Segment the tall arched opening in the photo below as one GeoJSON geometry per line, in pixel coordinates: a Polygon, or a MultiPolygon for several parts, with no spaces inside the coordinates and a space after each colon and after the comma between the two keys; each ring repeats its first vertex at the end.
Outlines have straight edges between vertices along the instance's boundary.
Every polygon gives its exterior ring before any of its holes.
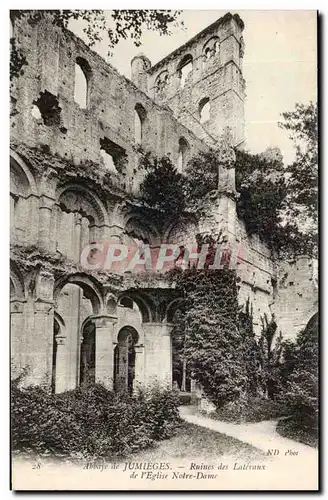
{"type": "Polygon", "coordinates": [[[121,392],[127,392],[131,395],[134,388],[136,355],[135,346],[137,345],[139,337],[137,332],[132,326],[125,326],[118,332],[117,343],[114,350],[114,386],[116,391],[121,392]]]}

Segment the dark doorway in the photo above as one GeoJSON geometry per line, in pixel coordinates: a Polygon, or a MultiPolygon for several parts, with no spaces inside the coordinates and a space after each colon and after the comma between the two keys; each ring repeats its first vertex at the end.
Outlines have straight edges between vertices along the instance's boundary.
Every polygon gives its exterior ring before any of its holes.
{"type": "Polygon", "coordinates": [[[116,391],[127,392],[132,395],[133,389],[133,385],[135,377],[135,346],[138,341],[138,335],[135,329],[131,327],[123,327],[118,334],[118,343],[114,350],[114,386],[116,391]]]}
{"type": "Polygon", "coordinates": [[[89,385],[95,383],[95,361],[96,347],[95,330],[95,326],[92,322],[88,322],[83,329],[83,340],[81,345],[80,368],[80,385],[89,385]]]}

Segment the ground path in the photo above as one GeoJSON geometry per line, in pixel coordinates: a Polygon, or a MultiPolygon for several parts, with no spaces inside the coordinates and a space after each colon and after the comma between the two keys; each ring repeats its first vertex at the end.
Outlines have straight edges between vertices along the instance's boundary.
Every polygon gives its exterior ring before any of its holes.
{"type": "Polygon", "coordinates": [[[226,435],[253,446],[267,453],[268,449],[292,450],[298,454],[305,454],[309,457],[316,458],[318,453],[316,449],[309,446],[284,437],[279,435],[276,429],[278,421],[274,420],[264,421],[256,423],[249,423],[237,424],[215,420],[198,413],[196,406],[181,406],[179,409],[180,417],[185,421],[226,435]]]}
{"type": "Polygon", "coordinates": [[[168,439],[156,443],[154,447],[133,453],[118,463],[116,468],[112,468],[113,462],[106,460],[104,470],[86,468],[84,462],[79,463],[61,462],[42,459],[40,469],[35,466],[36,461],[28,461],[17,458],[13,460],[13,479],[16,489],[98,489],[143,490],[147,489],[190,490],[313,490],[317,490],[318,452],[313,448],[279,436],[276,431],[276,421],[266,421],[254,424],[234,424],[213,420],[198,413],[196,407],[190,406],[179,407],[181,417],[184,421],[175,435],[168,439]],[[279,456],[267,456],[268,449],[279,449],[279,456]],[[297,455],[286,454],[287,450],[293,450],[297,455]],[[164,464],[164,469],[158,470],[159,464],[164,464]],[[151,472],[148,478],[147,471],[151,472]]]}

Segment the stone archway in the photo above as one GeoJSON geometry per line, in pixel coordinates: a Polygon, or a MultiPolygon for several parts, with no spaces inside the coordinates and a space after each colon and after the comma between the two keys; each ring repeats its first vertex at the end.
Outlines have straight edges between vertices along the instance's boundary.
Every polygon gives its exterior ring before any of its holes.
{"type": "Polygon", "coordinates": [[[103,309],[103,302],[100,284],[94,279],[82,273],[78,273],[73,275],[64,277],[56,282],[54,293],[55,305],[55,313],[54,330],[55,340],[54,347],[56,379],[55,386],[55,393],[73,389],[80,384],[87,384],[96,382],[96,322],[95,318],[103,309]]]}
{"type": "Polygon", "coordinates": [[[117,343],[114,350],[114,386],[116,391],[121,392],[127,391],[130,394],[132,394],[134,387],[135,374],[136,352],[135,348],[138,343],[139,336],[136,330],[130,326],[125,326],[118,332],[117,343]]]}

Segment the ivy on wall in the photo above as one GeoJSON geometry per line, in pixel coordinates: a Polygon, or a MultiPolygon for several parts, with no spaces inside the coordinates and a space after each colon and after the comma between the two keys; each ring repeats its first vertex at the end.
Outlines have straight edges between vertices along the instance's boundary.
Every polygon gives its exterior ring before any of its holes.
{"type": "Polygon", "coordinates": [[[176,269],[171,272],[171,277],[185,298],[185,303],[183,308],[180,312],[178,323],[172,333],[173,338],[179,332],[180,338],[184,334],[183,351],[193,378],[201,384],[206,395],[218,408],[228,402],[239,398],[246,390],[246,379],[243,361],[243,351],[242,338],[237,326],[238,307],[237,296],[237,279],[235,271],[227,269],[219,270],[202,270],[191,269],[184,271],[176,269]],[[181,324],[185,329],[183,333],[181,324]],[[180,314],[184,316],[183,321],[180,314]]]}

